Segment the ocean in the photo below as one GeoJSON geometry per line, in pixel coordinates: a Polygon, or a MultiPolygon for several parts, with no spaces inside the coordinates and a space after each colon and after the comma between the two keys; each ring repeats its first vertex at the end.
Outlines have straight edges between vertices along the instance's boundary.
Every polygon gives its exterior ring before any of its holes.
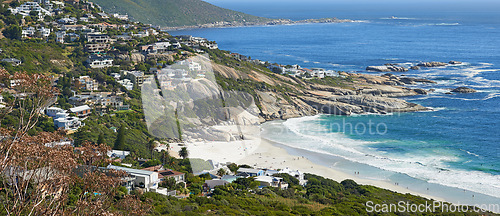
{"type": "Polygon", "coordinates": [[[457,201],[471,202],[471,194],[483,194],[489,202],[499,203],[500,197],[500,12],[498,5],[475,6],[471,9],[455,7],[438,10],[387,8],[383,10],[360,10],[351,5],[343,9],[339,6],[329,10],[319,6],[301,10],[300,4],[293,4],[286,10],[280,10],[279,5],[269,4],[266,8],[241,4],[214,2],[226,7],[257,15],[275,18],[280,17],[295,19],[330,17],[349,18],[362,21],[354,23],[286,25],[187,30],[171,32],[174,36],[188,34],[217,41],[219,48],[249,56],[255,59],[283,64],[297,64],[308,68],[319,67],[332,70],[364,73],[367,66],[395,63],[409,66],[426,61],[459,61],[464,63],[457,65],[398,73],[413,77],[421,77],[436,81],[438,84],[420,84],[409,87],[435,90],[431,94],[404,98],[409,101],[434,109],[433,111],[384,115],[358,115],[349,117],[324,115],[264,123],[262,136],[296,152],[320,154],[331,159],[319,161],[325,165],[349,172],[360,169],[370,174],[365,177],[391,181],[406,181],[408,188],[419,182],[418,190],[427,190],[431,187],[436,187],[438,197],[451,197],[464,196],[457,201]],[[477,89],[478,93],[466,94],[446,94],[449,90],[461,86],[477,89]],[[447,195],[438,192],[445,187],[457,189],[447,195]]]}

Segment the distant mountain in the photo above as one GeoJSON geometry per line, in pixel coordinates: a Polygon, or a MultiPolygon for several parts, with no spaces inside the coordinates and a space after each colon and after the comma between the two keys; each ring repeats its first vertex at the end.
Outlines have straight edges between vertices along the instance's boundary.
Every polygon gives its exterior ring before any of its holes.
{"type": "Polygon", "coordinates": [[[128,14],[133,21],[138,21],[164,27],[168,27],[191,26],[211,23],[224,21],[229,22],[235,21],[244,23],[247,22],[258,22],[269,21],[271,19],[250,15],[243,13],[222,8],[200,0],[90,0],[100,5],[104,11],[112,13],[128,14]]]}

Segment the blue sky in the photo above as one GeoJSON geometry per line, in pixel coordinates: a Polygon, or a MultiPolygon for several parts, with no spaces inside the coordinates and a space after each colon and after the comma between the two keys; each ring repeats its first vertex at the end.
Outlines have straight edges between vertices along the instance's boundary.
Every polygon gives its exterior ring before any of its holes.
{"type": "Polygon", "coordinates": [[[496,0],[205,0],[208,2],[221,6],[229,6],[234,7],[250,5],[260,5],[262,6],[271,5],[275,6],[280,4],[282,7],[302,5],[306,7],[337,6],[349,6],[349,8],[357,8],[372,7],[372,9],[381,8],[386,8],[411,7],[424,9],[425,8],[431,9],[454,10],[479,10],[496,11],[500,12],[500,1],[496,0]]]}

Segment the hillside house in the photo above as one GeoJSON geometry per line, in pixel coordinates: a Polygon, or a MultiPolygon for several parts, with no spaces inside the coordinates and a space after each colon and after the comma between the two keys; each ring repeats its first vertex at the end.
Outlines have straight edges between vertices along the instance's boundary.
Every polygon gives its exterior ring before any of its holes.
{"type": "Polygon", "coordinates": [[[87,105],[82,105],[84,106],[73,107],[75,108],[70,108],[70,112],[75,114],[75,115],[79,117],[83,117],[87,116],[91,114],[91,108],[87,105]]]}
{"type": "Polygon", "coordinates": [[[113,65],[113,60],[111,57],[107,56],[90,55],[87,61],[87,64],[92,68],[99,68],[112,67],[113,65]]]}

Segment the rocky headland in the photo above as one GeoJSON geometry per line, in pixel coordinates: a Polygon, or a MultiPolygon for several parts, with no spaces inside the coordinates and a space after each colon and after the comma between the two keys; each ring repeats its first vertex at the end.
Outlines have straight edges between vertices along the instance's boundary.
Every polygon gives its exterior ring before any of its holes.
{"type": "Polygon", "coordinates": [[[213,70],[225,78],[240,79],[248,79],[269,84],[275,86],[285,86],[290,89],[285,92],[281,92],[270,89],[256,89],[257,98],[256,102],[260,110],[261,122],[265,121],[279,119],[286,119],[314,115],[319,113],[341,115],[347,115],[368,113],[383,114],[395,112],[404,112],[425,111],[429,109],[425,107],[398,98],[423,94],[427,94],[427,90],[409,88],[404,85],[419,83],[434,83],[433,81],[424,79],[399,76],[391,74],[385,74],[380,76],[354,73],[341,73],[342,80],[350,80],[336,85],[332,85],[315,83],[305,79],[301,79],[277,74],[273,74],[272,78],[262,73],[254,71],[247,73],[243,73],[234,69],[221,65],[216,65],[213,70]]]}

